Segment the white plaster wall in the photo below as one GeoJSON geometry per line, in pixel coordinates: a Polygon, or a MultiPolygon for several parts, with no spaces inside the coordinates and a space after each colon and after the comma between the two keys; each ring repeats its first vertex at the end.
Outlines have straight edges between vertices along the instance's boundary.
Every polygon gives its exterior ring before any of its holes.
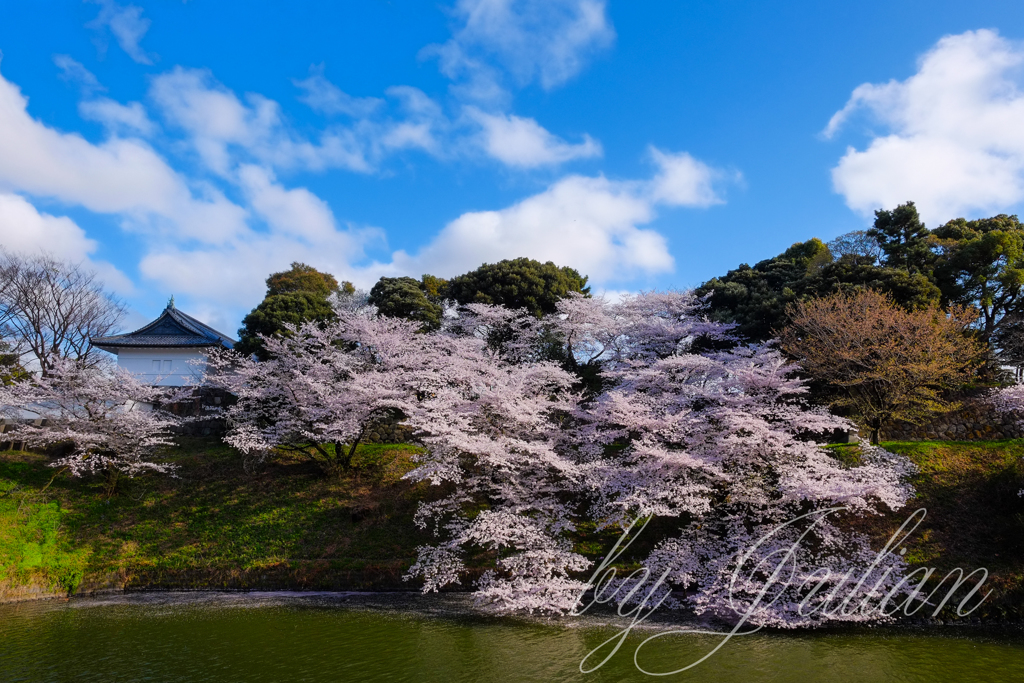
{"type": "Polygon", "coordinates": [[[202,349],[155,348],[123,348],[118,350],[118,365],[132,373],[144,383],[162,386],[185,386],[197,384],[203,368],[188,363],[188,360],[205,361],[205,354],[202,349]]]}

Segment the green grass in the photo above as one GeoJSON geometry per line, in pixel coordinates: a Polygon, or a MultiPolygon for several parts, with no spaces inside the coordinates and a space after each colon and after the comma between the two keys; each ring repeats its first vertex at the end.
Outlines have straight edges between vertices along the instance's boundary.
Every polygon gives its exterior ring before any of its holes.
{"type": "MultiPolygon", "coordinates": [[[[168,456],[179,465],[178,477],[148,476],[121,480],[119,493],[105,500],[102,481],[55,475],[44,455],[0,451],[0,588],[27,584],[68,591],[110,587],[376,589],[415,587],[400,578],[415,559],[417,545],[432,541],[430,533],[417,529],[411,520],[420,501],[441,496],[441,489],[400,479],[411,467],[416,448],[406,445],[361,444],[354,458],[352,471],[329,477],[301,454],[282,455],[260,468],[246,467],[242,455],[214,439],[190,439],[168,456]]],[[[925,507],[929,514],[907,545],[912,566],[937,567],[940,576],[954,567],[989,569],[988,586],[996,590],[981,613],[989,617],[1024,617],[1024,500],[1016,494],[1024,485],[1024,440],[994,442],[911,442],[882,444],[913,459],[920,471],[913,479],[918,495],[904,510],[850,521],[850,525],[871,535],[879,548],[915,508],[925,507]]],[[[579,551],[596,560],[619,536],[613,529],[598,534],[593,524],[582,523],[576,538],[579,551]]],[[[836,457],[852,467],[860,460],[856,445],[832,447],[836,457]]],[[[477,569],[494,561],[494,555],[481,551],[469,559],[477,569]]],[[[659,524],[676,525],[679,520],[655,520],[645,534],[658,538],[659,524]]]]}
{"type": "MultiPolygon", "coordinates": [[[[1001,441],[927,442],[889,442],[880,444],[888,450],[906,455],[917,465],[919,472],[912,478],[917,495],[903,510],[859,520],[856,525],[871,534],[879,548],[916,509],[924,507],[928,514],[907,543],[907,558],[912,567],[935,567],[938,580],[955,567],[962,567],[966,573],[983,567],[991,573],[985,585],[993,590],[992,595],[975,616],[1024,618],[1024,499],[1017,495],[1024,486],[1024,440],[1001,441]]],[[[852,452],[844,457],[857,457],[852,452]]]]}
{"type": "Polygon", "coordinates": [[[413,447],[372,444],[358,448],[352,471],[337,477],[325,477],[311,462],[296,456],[283,456],[247,475],[240,454],[215,440],[191,439],[170,456],[179,466],[177,478],[146,476],[121,480],[118,493],[108,500],[102,496],[102,482],[59,475],[44,493],[39,493],[53,475],[45,456],[21,453],[0,453],[0,491],[13,491],[0,501],[0,575],[13,584],[44,578],[71,589],[81,582],[84,588],[127,586],[206,587],[301,587],[318,588],[407,587],[399,578],[414,560],[416,546],[430,540],[411,523],[418,501],[433,492],[400,479],[412,466],[413,447]],[[68,566],[78,567],[78,581],[71,581],[68,566]]]}
{"type": "Polygon", "coordinates": [[[14,587],[29,584],[53,591],[74,591],[82,581],[88,558],[88,550],[74,548],[62,528],[66,515],[58,502],[46,499],[38,483],[42,479],[30,464],[18,462],[0,462],[0,586],[14,587]]]}

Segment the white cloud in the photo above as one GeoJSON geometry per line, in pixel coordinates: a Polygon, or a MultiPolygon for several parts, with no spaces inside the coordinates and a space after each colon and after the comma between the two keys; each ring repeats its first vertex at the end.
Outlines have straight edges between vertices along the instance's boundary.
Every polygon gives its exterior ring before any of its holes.
{"type": "Polygon", "coordinates": [[[567,176],[544,191],[502,210],[468,212],[447,225],[434,240],[414,255],[396,251],[390,264],[378,266],[383,274],[430,272],[440,276],[452,276],[475,268],[482,263],[523,256],[574,267],[597,284],[628,280],[634,277],[671,271],[675,265],[665,238],[655,230],[638,227],[655,219],[657,205],[702,207],[721,202],[712,184],[724,175],[684,153],[670,154],[652,148],[651,155],[660,169],[652,179],[641,181],[615,181],[602,177],[567,176]]]}
{"type": "Polygon", "coordinates": [[[173,244],[155,245],[140,263],[140,272],[148,279],[156,283],[166,291],[186,295],[212,308],[227,309],[240,317],[262,299],[265,292],[265,279],[269,273],[286,270],[291,262],[300,261],[362,286],[373,284],[368,275],[362,275],[350,262],[362,259],[364,244],[377,238],[376,231],[336,230],[313,242],[290,235],[273,233],[250,233],[246,238],[221,247],[189,250],[173,244]]]}
{"type": "Polygon", "coordinates": [[[101,6],[100,12],[95,19],[86,24],[86,27],[100,31],[106,28],[112,33],[120,46],[135,62],[148,65],[153,63],[151,57],[139,44],[151,24],[151,20],[142,17],[142,8],[134,5],[120,6],[113,0],[92,0],[101,6]]]}
{"type": "Polygon", "coordinates": [[[280,233],[293,236],[315,244],[320,240],[330,239],[336,231],[334,214],[326,203],[304,188],[288,190],[276,183],[271,173],[265,169],[252,165],[244,165],[239,170],[239,176],[242,187],[253,209],[271,228],[280,233]]]}
{"type": "Polygon", "coordinates": [[[584,135],[582,142],[575,144],[568,143],[554,135],[538,124],[534,119],[502,114],[488,114],[474,107],[467,107],[466,113],[483,128],[481,146],[490,156],[510,166],[524,168],[558,164],[574,159],[596,157],[602,154],[602,146],[588,135],[584,135]]]}
{"type": "Polygon", "coordinates": [[[16,86],[0,76],[0,187],[80,205],[94,212],[119,214],[131,220],[134,226],[172,229],[179,238],[214,242],[225,239],[244,227],[245,211],[208,186],[198,188],[200,196],[196,197],[183,178],[146,144],[138,140],[113,137],[96,146],[77,134],[59,132],[32,118],[27,111],[27,101],[16,86]]]}
{"type": "Polygon", "coordinates": [[[573,267],[597,280],[610,281],[626,279],[639,273],[669,272],[674,266],[665,239],[657,232],[636,227],[654,219],[654,207],[634,183],[621,183],[598,177],[569,176],[559,181],[547,190],[502,210],[469,212],[449,223],[434,240],[413,258],[399,251],[394,255],[392,267],[404,273],[430,272],[442,276],[451,276],[476,268],[482,263],[523,256],[573,267]]]}
{"type": "Polygon", "coordinates": [[[85,232],[72,220],[65,216],[59,217],[40,212],[26,200],[18,195],[7,193],[0,193],[0,244],[13,251],[27,253],[44,250],[58,257],[76,260],[84,259],[98,247],[94,240],[87,238],[85,232]]]}
{"type": "Polygon", "coordinates": [[[154,126],[141,102],[133,102],[123,105],[107,97],[95,97],[95,93],[107,90],[94,75],[80,63],[67,55],[58,54],[53,57],[54,64],[62,70],[60,76],[63,80],[78,86],[86,99],[79,103],[79,113],[83,118],[101,123],[112,133],[126,132],[130,134],[150,135],[154,131],[154,126]]]}
{"type": "Polygon", "coordinates": [[[319,146],[293,135],[285,124],[278,103],[257,94],[247,94],[245,104],[230,90],[215,81],[209,71],[177,68],[154,79],[150,94],[168,121],[184,130],[204,163],[215,172],[225,175],[231,171],[236,156],[241,153],[262,163],[281,168],[307,168],[317,170],[329,167],[342,167],[357,171],[369,171],[370,167],[356,139],[348,134],[325,134],[319,146]]]}
{"type": "Polygon", "coordinates": [[[874,136],[864,151],[850,147],[832,172],[834,186],[852,209],[867,214],[877,208],[890,208],[908,200],[914,201],[926,222],[934,225],[959,216],[996,213],[1024,200],[1024,94],[1020,89],[1024,49],[1021,44],[1006,40],[990,29],[944,37],[919,60],[917,73],[903,81],[862,85],[855,89],[847,105],[833,116],[823,134],[832,138],[858,114],[865,113],[889,130],[874,136]]]}
{"type": "MultiPolygon", "coordinates": [[[[663,152],[652,146],[648,152],[660,171],[651,184],[652,200],[674,206],[706,207],[724,202],[715,189],[714,184],[726,175],[684,152],[673,154],[663,152]]],[[[739,180],[739,174],[732,174],[734,180],[739,180]]]]}
{"type": "Polygon", "coordinates": [[[91,100],[86,100],[79,103],[79,113],[84,119],[96,121],[104,125],[110,133],[117,133],[137,134],[149,137],[154,131],[155,127],[141,103],[133,102],[123,105],[109,98],[98,98],[91,100]]]}
{"type": "Polygon", "coordinates": [[[591,55],[611,45],[614,39],[614,31],[607,19],[605,0],[457,0],[452,12],[461,25],[447,43],[426,47],[424,55],[437,55],[443,74],[462,84],[461,93],[473,99],[492,101],[502,96],[497,70],[490,64],[493,60],[520,88],[536,80],[546,91],[561,85],[581,70],[591,55]]]}
{"type": "Polygon", "coordinates": [[[640,293],[632,290],[618,289],[597,289],[596,291],[592,291],[592,296],[602,298],[611,303],[620,303],[627,297],[635,296],[640,293]]]}
{"type": "Polygon", "coordinates": [[[673,270],[674,262],[664,237],[654,229],[641,227],[655,219],[659,206],[705,206],[721,201],[709,188],[724,175],[682,153],[672,154],[655,150],[651,150],[658,169],[650,179],[617,181],[602,177],[566,176],[544,191],[499,210],[467,212],[449,223],[425,246],[414,254],[396,250],[388,262],[365,262],[367,246],[384,243],[383,231],[373,228],[339,227],[328,205],[304,188],[285,189],[266,168],[243,164],[239,171],[239,183],[253,210],[268,226],[265,232],[250,231],[225,244],[188,249],[172,243],[154,245],[139,267],[142,274],[168,291],[183,294],[208,306],[220,305],[240,316],[262,298],[266,274],[287,268],[290,261],[301,261],[368,289],[381,276],[434,274],[447,277],[474,269],[483,263],[523,256],[570,266],[589,276],[596,287],[673,270]],[[687,165],[691,174],[673,173],[674,165],[687,165]]]}
{"type": "MultiPolygon", "coordinates": [[[[296,82],[309,94],[305,101],[320,110],[348,114],[353,120],[346,126],[331,126],[322,132],[316,144],[298,135],[287,125],[278,103],[251,92],[242,98],[216,81],[208,71],[177,68],[154,79],[150,94],[168,124],[185,132],[187,140],[207,167],[227,179],[239,163],[253,163],[280,170],[301,169],[318,170],[340,167],[359,172],[374,172],[388,156],[403,150],[417,150],[439,158],[477,156],[477,148],[509,167],[525,169],[562,163],[574,159],[601,156],[601,144],[586,134],[579,143],[570,143],[550,133],[535,120],[502,113],[486,112],[474,106],[462,107],[462,115],[453,122],[438,102],[421,90],[410,86],[392,86],[385,90],[386,99],[352,98],[325,79],[317,69],[308,80],[296,82]]],[[[109,111],[106,119],[115,120],[115,114],[131,112],[109,111]]]]}
{"type": "Polygon", "coordinates": [[[109,263],[92,261],[90,256],[98,247],[96,241],[87,237],[85,231],[67,216],[55,216],[40,212],[30,203],[22,197],[14,194],[0,192],[0,245],[12,252],[27,254],[46,252],[60,258],[83,263],[99,273],[107,286],[122,294],[132,293],[133,285],[127,277],[109,263]]]}
{"type": "Polygon", "coordinates": [[[238,183],[254,214],[266,224],[266,230],[249,230],[220,245],[187,249],[173,242],[154,243],[140,265],[142,274],[166,290],[191,296],[195,300],[236,309],[252,305],[262,299],[266,274],[286,269],[291,261],[302,261],[344,279],[356,280],[360,284],[369,284],[353,264],[363,259],[366,245],[383,242],[383,232],[373,228],[339,227],[329,205],[305,188],[287,189],[277,182],[269,169],[244,163],[238,170],[238,183]]]}
{"type": "Polygon", "coordinates": [[[388,96],[397,101],[399,110],[404,114],[403,118],[387,121],[367,130],[367,138],[373,140],[373,144],[389,149],[420,149],[436,156],[441,154],[441,146],[438,136],[448,131],[449,123],[439,104],[421,90],[410,86],[392,86],[385,91],[388,96]]]}
{"type": "Polygon", "coordinates": [[[61,70],[60,79],[79,87],[85,95],[90,95],[97,91],[107,90],[99,82],[95,75],[77,61],[65,54],[58,54],[53,56],[54,64],[61,70]]]}
{"type": "Polygon", "coordinates": [[[302,80],[293,79],[293,83],[305,93],[298,99],[316,111],[329,115],[336,115],[340,114],[358,118],[364,118],[369,116],[384,105],[383,99],[372,97],[366,97],[360,98],[349,95],[325,78],[323,74],[324,69],[321,65],[317,67],[311,67],[309,77],[302,80]]]}

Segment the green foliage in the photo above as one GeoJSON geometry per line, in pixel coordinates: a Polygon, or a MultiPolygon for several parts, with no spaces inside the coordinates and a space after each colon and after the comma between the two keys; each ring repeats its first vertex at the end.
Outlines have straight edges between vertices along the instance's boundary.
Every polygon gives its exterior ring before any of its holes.
{"type": "Polygon", "coordinates": [[[328,297],[340,291],[347,294],[355,293],[354,285],[346,281],[339,287],[337,280],[330,274],[322,273],[305,264],[294,262],[289,270],[272,274],[267,279],[267,293],[263,301],[243,319],[243,326],[238,330],[239,342],[234,349],[246,355],[255,354],[262,360],[266,360],[266,353],[258,335],[279,335],[285,333],[284,324],[298,325],[304,322],[331,320],[335,315],[328,297]]]}
{"type": "Polygon", "coordinates": [[[885,266],[899,268],[912,272],[926,271],[934,260],[929,237],[929,232],[921,221],[913,201],[898,206],[892,210],[877,210],[875,214],[876,218],[872,229],[867,231],[867,235],[876,239],[885,255],[885,266]]]}
{"type": "Polygon", "coordinates": [[[443,301],[447,295],[448,280],[444,279],[428,274],[423,274],[420,285],[430,301],[435,303],[439,303],[443,301]]]}
{"type": "Polygon", "coordinates": [[[316,293],[326,297],[340,289],[337,281],[332,275],[323,273],[308,265],[293,261],[289,270],[272,274],[266,280],[268,296],[302,291],[316,293]]]}
{"type": "Polygon", "coordinates": [[[710,280],[697,289],[697,294],[710,295],[709,314],[714,320],[738,323],[737,334],[753,341],[764,341],[775,336],[788,324],[787,307],[791,304],[834,293],[870,289],[890,295],[897,304],[909,310],[925,308],[940,301],[941,291],[924,273],[873,265],[868,258],[849,253],[834,261],[828,247],[820,239],[814,238],[805,242],[795,244],[778,256],[762,261],[751,267],[745,264],[721,277],[710,280]]]}
{"type": "Polygon", "coordinates": [[[827,245],[834,259],[839,260],[845,258],[855,265],[875,265],[879,260],[883,252],[881,246],[875,238],[870,236],[866,231],[859,230],[849,232],[839,236],[831,241],[827,245]]]}
{"type": "Polygon", "coordinates": [[[254,474],[246,474],[241,454],[213,439],[182,438],[173,460],[181,466],[178,479],[141,477],[126,480],[124,494],[107,501],[99,499],[97,482],[60,476],[43,492],[53,473],[43,455],[0,452],[0,572],[28,557],[29,565],[43,557],[43,569],[10,569],[26,580],[63,571],[61,581],[72,581],[75,575],[60,566],[76,568],[78,579],[95,585],[116,578],[130,586],[213,588],[261,585],[273,588],[357,589],[362,578],[352,571],[366,572],[366,582],[389,588],[409,588],[400,578],[416,558],[416,547],[430,538],[412,523],[419,501],[430,493],[427,487],[401,479],[416,464],[410,459],[420,450],[409,445],[361,444],[356,451],[353,471],[327,479],[299,455],[282,454],[254,474]],[[57,548],[64,555],[51,560],[43,528],[57,531],[57,548]],[[4,495],[3,485],[17,489],[12,503],[4,495]],[[38,502],[29,516],[22,500],[38,502]],[[40,508],[50,517],[35,516],[40,508]]]}
{"type": "Polygon", "coordinates": [[[62,528],[64,513],[57,502],[43,500],[33,488],[22,488],[14,478],[29,468],[21,463],[0,463],[0,555],[0,582],[12,586],[40,584],[52,590],[74,592],[82,581],[89,554],[87,549],[72,549],[69,538],[62,528]]]}
{"type": "Polygon", "coordinates": [[[501,305],[515,309],[525,309],[537,317],[555,312],[556,303],[573,291],[589,297],[590,289],[587,285],[587,277],[568,267],[560,267],[551,262],[541,263],[535,260],[521,257],[492,264],[485,264],[472,272],[453,278],[447,285],[447,296],[461,304],[478,303],[501,305]]]}
{"type": "Polygon", "coordinates": [[[428,277],[431,287],[437,288],[439,280],[430,276],[424,276],[424,283],[409,277],[400,277],[394,278],[382,277],[370,290],[369,303],[376,306],[381,315],[421,322],[423,330],[434,330],[440,326],[442,307],[430,299],[426,283],[428,277]]]}
{"type": "Polygon", "coordinates": [[[897,304],[908,310],[918,310],[939,303],[941,296],[941,291],[927,276],[919,272],[911,273],[902,269],[874,266],[858,262],[853,258],[845,257],[823,267],[816,277],[811,278],[807,284],[807,293],[816,296],[823,296],[840,291],[847,292],[858,290],[869,289],[890,295],[897,304]]]}
{"type": "MultiPolygon", "coordinates": [[[[976,307],[981,314],[977,332],[981,340],[1000,350],[1000,361],[1024,365],[1024,227],[1016,216],[1001,215],[970,221],[959,217],[929,232],[922,222],[912,201],[890,210],[878,210],[871,230],[847,233],[825,246],[817,239],[795,244],[783,254],[750,267],[746,264],[704,284],[696,291],[711,295],[709,315],[715,320],[738,323],[738,334],[755,341],[767,340],[788,324],[785,312],[789,304],[838,292],[871,289],[891,296],[895,303],[908,310],[955,304],[976,307]],[[876,264],[877,253],[885,255],[881,264],[876,264]]],[[[994,376],[998,362],[991,361],[986,376],[994,376]]]]}
{"type": "Polygon", "coordinates": [[[266,353],[257,335],[279,335],[285,333],[284,324],[298,325],[307,321],[324,321],[332,319],[335,314],[328,300],[318,293],[302,291],[270,295],[243,319],[243,326],[239,331],[240,340],[234,349],[246,355],[254,353],[262,360],[266,360],[266,353]]]}
{"type": "Polygon", "coordinates": [[[932,232],[941,253],[935,269],[935,277],[942,291],[944,302],[977,306],[982,314],[982,338],[988,342],[1007,314],[1012,314],[1020,307],[1022,300],[1021,291],[1024,284],[1024,228],[1016,216],[999,215],[995,217],[970,221],[959,218],[943,225],[932,232]]]}

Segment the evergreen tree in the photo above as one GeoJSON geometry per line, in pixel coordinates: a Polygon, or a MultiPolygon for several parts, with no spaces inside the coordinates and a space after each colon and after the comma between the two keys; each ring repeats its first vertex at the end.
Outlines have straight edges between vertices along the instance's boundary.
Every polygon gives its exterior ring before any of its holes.
{"type": "Polygon", "coordinates": [[[394,278],[382,277],[370,291],[369,303],[376,306],[380,315],[420,322],[423,330],[435,330],[440,327],[442,309],[440,305],[428,296],[428,281],[437,292],[438,279],[425,274],[423,283],[410,277],[400,277],[394,278]]]}
{"type": "Polygon", "coordinates": [[[867,235],[877,240],[885,256],[884,265],[895,268],[901,268],[909,272],[926,271],[934,259],[929,232],[921,220],[913,201],[898,206],[892,210],[876,210],[874,226],[867,231],[867,235]]]}
{"type": "Polygon", "coordinates": [[[451,279],[446,286],[446,296],[461,304],[480,303],[504,306],[511,309],[524,309],[536,317],[553,313],[559,300],[574,292],[589,296],[588,278],[579,274],[574,268],[556,266],[553,262],[542,263],[532,259],[522,257],[491,264],[484,264],[475,270],[451,279]]]}
{"type": "MultiPolygon", "coordinates": [[[[259,335],[269,336],[286,334],[285,324],[297,326],[306,321],[326,321],[334,319],[335,315],[329,297],[339,292],[338,282],[332,275],[321,272],[303,263],[293,262],[289,270],[271,274],[266,280],[267,293],[263,301],[243,319],[243,326],[238,330],[239,340],[234,349],[246,355],[254,354],[262,360],[266,360],[267,354],[259,335]]],[[[343,291],[354,290],[351,283],[345,282],[342,286],[343,291]]]]}

